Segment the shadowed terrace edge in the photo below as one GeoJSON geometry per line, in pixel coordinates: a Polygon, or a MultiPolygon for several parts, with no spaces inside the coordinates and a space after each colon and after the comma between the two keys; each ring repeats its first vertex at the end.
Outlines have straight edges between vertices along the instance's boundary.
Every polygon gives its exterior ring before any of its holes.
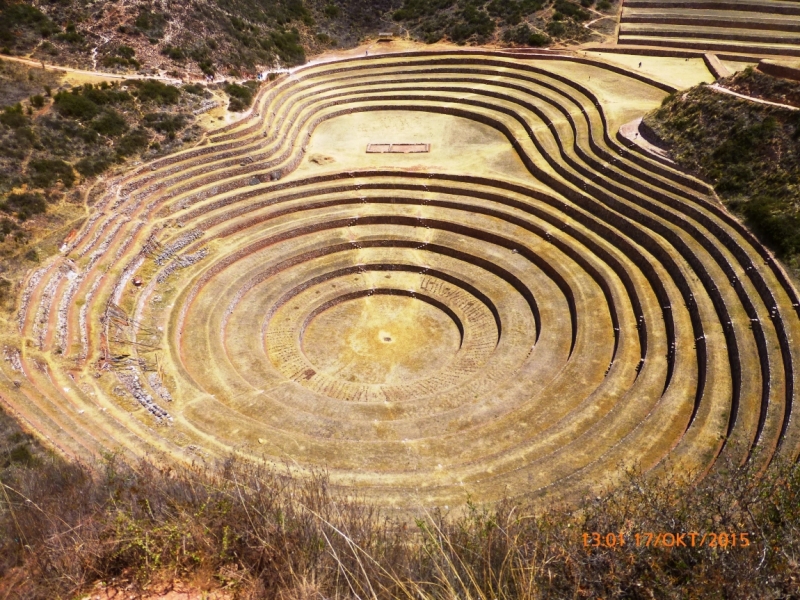
{"type": "Polygon", "coordinates": [[[391,53],[303,67],[261,89],[252,116],[211,134],[208,144],[146,164],[110,183],[91,218],[59,254],[28,275],[16,319],[21,343],[5,342],[1,387],[14,412],[66,453],[85,459],[106,450],[190,462],[237,454],[304,473],[327,468],[333,484],[391,507],[444,505],[520,496],[572,499],[621,480],[629,466],[703,474],[722,453],[766,465],[779,451],[795,458],[800,447],[796,411],[800,301],[781,265],[715,199],[706,185],[617,140],[618,127],[657,106],[672,86],[599,60],[564,56],[519,56],[489,51],[391,53]],[[428,152],[366,152],[368,144],[429,144],[428,152]]]}

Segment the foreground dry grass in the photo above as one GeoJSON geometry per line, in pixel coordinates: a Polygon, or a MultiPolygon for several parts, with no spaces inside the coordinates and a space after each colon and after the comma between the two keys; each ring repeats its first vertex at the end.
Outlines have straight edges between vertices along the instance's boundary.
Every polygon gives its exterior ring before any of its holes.
{"type": "Polygon", "coordinates": [[[392,598],[793,598],[800,581],[800,469],[797,465],[777,464],[760,480],[746,467],[719,467],[694,488],[684,488],[676,481],[654,481],[632,474],[628,485],[607,496],[584,502],[580,509],[554,507],[535,513],[523,504],[504,502],[487,509],[470,504],[449,514],[438,512],[417,515],[416,520],[383,513],[366,503],[332,493],[323,474],[300,483],[273,471],[229,461],[222,469],[163,471],[146,462],[129,469],[110,456],[100,476],[94,478],[88,468],[54,459],[6,471],[0,501],[0,598],[72,598],[103,581],[135,598],[159,582],[182,580],[238,598],[392,598]],[[637,532],[749,533],[750,546],[700,547],[700,535],[684,547],[666,548],[636,544],[637,532]],[[585,548],[583,533],[624,533],[628,542],[621,548],[585,548]]]}

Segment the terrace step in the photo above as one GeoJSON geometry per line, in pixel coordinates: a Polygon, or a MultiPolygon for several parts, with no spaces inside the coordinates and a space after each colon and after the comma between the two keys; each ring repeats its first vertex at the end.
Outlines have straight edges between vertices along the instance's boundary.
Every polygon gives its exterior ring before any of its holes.
{"type": "MultiPolygon", "coordinates": [[[[91,218],[54,266],[31,277],[20,317],[23,335],[40,339],[55,378],[29,374],[38,394],[15,402],[31,416],[51,410],[53,420],[39,419],[47,433],[77,405],[106,407],[94,438],[80,433],[92,425],[82,414],[68,434],[89,451],[120,443],[132,456],[155,449],[188,461],[195,451],[222,458],[235,446],[246,456],[290,457],[299,465],[329,465],[335,486],[352,486],[385,505],[406,505],[412,489],[428,504],[450,503],[467,489],[486,500],[505,495],[576,498],[592,486],[619,481],[633,455],[644,468],[659,469],[666,459],[700,473],[723,451],[738,459],[770,460],[777,448],[795,458],[800,450],[800,431],[791,418],[800,370],[796,343],[800,330],[798,294],[776,262],[751,234],[709,197],[707,185],[628,148],[613,137],[603,98],[581,83],[580,70],[651,90],[673,91],[667,86],[600,61],[554,55],[520,58],[486,51],[405,53],[305,67],[260,91],[250,116],[209,137],[210,144],[168,157],[115,180],[97,206],[106,214],[91,218]],[[451,116],[488,126],[507,140],[526,172],[501,178],[432,168],[427,170],[338,166],[301,170],[310,136],[332,118],[389,109],[451,116]],[[346,379],[310,360],[301,340],[318,315],[349,302],[385,302],[395,306],[423,301],[460,332],[461,345],[446,369],[382,384],[346,379]],[[176,418],[156,429],[126,415],[104,378],[126,378],[107,371],[90,390],[98,396],[65,397],[56,387],[68,377],[55,354],[64,320],[58,307],[67,306],[65,345],[78,344],[85,351],[84,378],[118,349],[121,330],[135,359],[138,345],[158,344],[165,377],[151,381],[142,370],[138,385],[176,418]],[[68,259],[88,269],[76,287],[62,281],[68,259]],[[165,383],[172,401],[157,395],[165,383]]],[[[424,160],[436,160],[436,142],[424,160]]]]}
{"type": "Polygon", "coordinates": [[[732,53],[748,55],[789,56],[800,56],[800,45],[782,44],[776,44],[757,42],[746,43],[733,41],[711,40],[696,38],[664,37],[621,34],[618,40],[619,45],[632,45],[673,48],[684,48],[722,53],[732,53]]]}

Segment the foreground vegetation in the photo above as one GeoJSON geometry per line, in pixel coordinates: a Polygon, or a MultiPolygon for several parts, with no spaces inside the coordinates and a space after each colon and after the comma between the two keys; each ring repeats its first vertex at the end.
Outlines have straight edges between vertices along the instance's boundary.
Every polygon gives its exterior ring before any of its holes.
{"type": "MultiPolygon", "coordinates": [[[[744,218],[753,229],[790,267],[797,275],[800,270],[800,136],[800,111],[761,104],[717,92],[704,84],[685,92],[679,92],[666,98],[661,108],[646,117],[645,122],[661,139],[667,142],[676,161],[684,168],[711,182],[723,202],[744,218]]],[[[800,83],[779,79],[750,68],[731,77],[719,81],[721,85],[748,95],[783,103],[797,102],[800,97],[800,83]]]]}
{"type": "Polygon", "coordinates": [[[537,511],[524,503],[507,501],[486,509],[469,503],[454,512],[418,509],[413,518],[386,514],[357,499],[345,498],[332,488],[323,472],[302,482],[276,470],[229,461],[223,468],[161,469],[146,461],[130,469],[111,456],[95,470],[32,450],[21,452],[19,441],[0,448],[0,597],[18,599],[72,598],[100,584],[139,593],[158,583],[183,580],[199,590],[224,589],[231,598],[610,598],[785,598],[796,592],[800,574],[800,466],[776,463],[761,479],[747,466],[722,465],[693,488],[662,477],[655,481],[632,473],[629,484],[605,497],[585,500],[579,510],[561,505],[537,511]],[[647,532],[681,534],[685,546],[646,545],[647,532]],[[593,532],[601,533],[603,542],[625,535],[626,545],[594,547],[593,532]],[[717,535],[716,547],[700,546],[703,533],[728,533],[727,539],[717,535]]]}

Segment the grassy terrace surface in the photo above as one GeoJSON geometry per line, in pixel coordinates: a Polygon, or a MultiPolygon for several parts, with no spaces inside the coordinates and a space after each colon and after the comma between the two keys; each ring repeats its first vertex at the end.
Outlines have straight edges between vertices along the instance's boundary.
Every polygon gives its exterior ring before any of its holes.
{"type": "Polygon", "coordinates": [[[671,464],[695,475],[711,468],[720,455],[765,466],[777,451],[796,458],[800,442],[796,420],[798,297],[780,266],[750,233],[713,200],[706,185],[618,143],[613,136],[620,125],[657,106],[671,87],[592,59],[473,51],[387,55],[309,66],[273,82],[259,94],[251,117],[212,135],[209,144],[155,161],[113,181],[80,232],[57,256],[29,274],[4,336],[3,397],[15,413],[68,454],[86,458],[111,449],[131,458],[149,453],[185,462],[236,453],[281,463],[298,475],[325,466],[333,486],[397,508],[458,505],[469,495],[481,502],[516,496],[571,499],[622,480],[629,465],[657,472],[671,464]],[[430,142],[429,155],[362,155],[365,143],[430,142]]]}
{"type": "Polygon", "coordinates": [[[706,2],[695,0],[632,0],[625,3],[620,19],[618,43],[654,46],[659,46],[760,55],[800,56],[800,44],[797,39],[800,28],[800,7],[797,3],[783,0],[739,0],[727,2],[706,2]]]}

